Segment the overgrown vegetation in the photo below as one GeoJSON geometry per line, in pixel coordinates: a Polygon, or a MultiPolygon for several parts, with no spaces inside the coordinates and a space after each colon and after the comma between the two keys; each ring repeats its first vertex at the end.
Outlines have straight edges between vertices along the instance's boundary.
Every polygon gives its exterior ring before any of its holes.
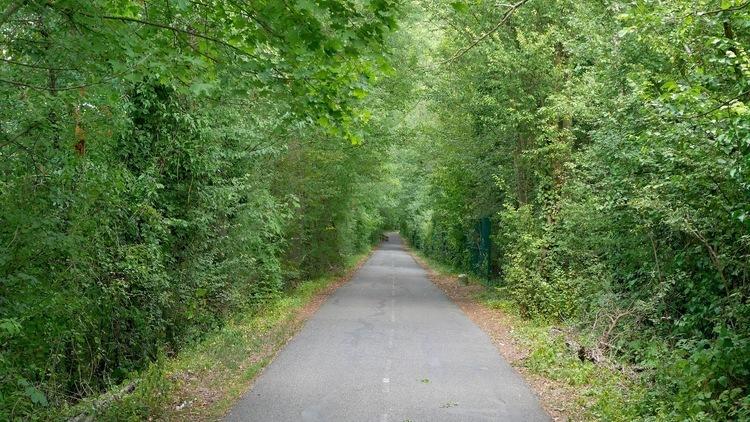
{"type": "Polygon", "coordinates": [[[563,384],[566,403],[562,410],[574,420],[632,421],[641,418],[637,403],[644,398],[645,387],[629,374],[624,374],[615,368],[579,358],[578,354],[572,353],[564,334],[556,332],[556,328],[552,323],[539,319],[529,319],[518,312],[518,305],[501,294],[489,293],[483,299],[484,304],[501,311],[513,321],[513,336],[523,348],[531,351],[523,362],[524,367],[533,373],[563,384]]]}
{"type": "MultiPolygon", "coordinates": [[[[246,391],[250,382],[271,360],[275,354],[300,327],[316,295],[347,279],[369,253],[354,256],[347,260],[340,269],[328,275],[300,283],[285,295],[269,301],[259,307],[238,312],[220,329],[207,335],[201,342],[189,345],[175,358],[160,360],[135,374],[124,383],[126,387],[135,386],[132,392],[107,400],[110,396],[96,397],[66,409],[54,409],[47,417],[63,416],[88,415],[95,420],[139,420],[151,417],[160,420],[216,420],[221,418],[246,391]]],[[[115,389],[114,394],[118,394],[119,389],[115,389]]]]}
{"type": "Polygon", "coordinates": [[[382,38],[395,28],[395,1],[174,1],[66,0],[62,1],[2,1],[0,9],[0,420],[43,417],[49,408],[62,406],[106,390],[163,356],[171,356],[227,321],[231,315],[261,307],[301,281],[328,272],[375,241],[385,222],[380,208],[386,185],[381,175],[387,136],[376,136],[382,123],[366,109],[377,100],[377,83],[390,69],[382,38]]]}
{"type": "Polygon", "coordinates": [[[637,371],[646,393],[623,414],[650,420],[737,420],[750,418],[750,307],[748,300],[750,261],[750,3],[744,0],[520,1],[512,5],[483,0],[260,0],[254,1],[6,0],[0,4],[0,419],[31,418],[104,391],[163,356],[172,357],[240,313],[277,299],[302,280],[325,273],[370,244],[383,227],[399,224],[412,243],[433,257],[462,268],[490,268],[505,300],[512,300],[525,317],[564,323],[586,341],[587,356],[618,361],[637,371]],[[488,222],[492,239],[481,236],[488,222]]]}
{"type": "Polygon", "coordinates": [[[480,325],[487,333],[506,359],[526,376],[540,376],[541,380],[531,381],[544,406],[554,418],[558,416],[573,420],[633,421],[639,418],[637,403],[644,398],[645,386],[631,368],[622,368],[615,362],[596,362],[580,358],[579,338],[570,330],[552,318],[530,317],[521,312],[521,308],[508,292],[508,288],[486,283],[486,278],[467,273],[467,282],[457,279],[462,269],[431,258],[418,251],[414,251],[423,266],[428,266],[435,274],[432,279],[444,290],[447,282],[454,293],[446,292],[456,302],[472,301],[496,312],[488,322],[481,312],[474,315],[473,319],[483,321],[480,325]],[[498,335],[493,324],[500,325],[507,335],[498,335]]]}
{"type": "Polygon", "coordinates": [[[748,303],[750,248],[750,141],[750,56],[750,7],[746,1],[521,1],[511,7],[485,1],[421,1],[410,30],[425,48],[415,69],[414,108],[406,119],[414,141],[394,153],[394,168],[399,178],[402,233],[429,255],[468,270],[479,241],[477,222],[485,216],[492,224],[491,267],[503,298],[514,301],[524,316],[562,322],[586,339],[587,358],[617,360],[636,370],[648,388],[627,414],[638,419],[673,420],[742,420],[750,418],[750,307],[748,303]]]}

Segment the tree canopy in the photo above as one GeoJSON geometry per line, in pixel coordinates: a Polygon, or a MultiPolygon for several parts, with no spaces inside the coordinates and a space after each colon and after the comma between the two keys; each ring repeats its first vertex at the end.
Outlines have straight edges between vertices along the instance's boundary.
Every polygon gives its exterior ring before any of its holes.
{"type": "Polygon", "coordinates": [[[476,269],[496,282],[500,294],[513,299],[527,317],[559,320],[587,336],[593,349],[636,367],[649,388],[645,397],[635,398],[628,412],[598,410],[604,420],[740,420],[750,417],[747,380],[750,373],[748,285],[750,241],[750,115],[747,107],[750,91],[750,3],[743,1],[559,1],[549,2],[523,1],[504,6],[482,1],[422,1],[411,29],[426,51],[418,53],[413,98],[417,108],[407,116],[413,140],[394,150],[394,164],[401,187],[399,206],[402,232],[429,254],[461,268],[476,269]],[[483,219],[491,221],[490,274],[474,265],[481,242],[477,223],[483,219]]]}
{"type": "Polygon", "coordinates": [[[499,294],[514,301],[527,317],[557,321],[584,335],[591,347],[634,370],[648,392],[631,398],[626,409],[596,409],[595,416],[608,420],[741,420],[750,418],[750,258],[750,2],[745,0],[519,1],[508,4],[485,0],[54,0],[0,0],[0,419],[49,418],[55,409],[106,390],[157,359],[174,355],[242,310],[258,309],[304,279],[323,274],[375,243],[385,228],[399,228],[412,246],[455,267],[482,274],[499,294]]]}

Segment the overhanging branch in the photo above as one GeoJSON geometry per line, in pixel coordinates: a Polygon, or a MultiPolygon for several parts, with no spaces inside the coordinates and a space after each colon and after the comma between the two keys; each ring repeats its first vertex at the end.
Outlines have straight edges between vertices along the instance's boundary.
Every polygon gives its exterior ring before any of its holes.
{"type": "Polygon", "coordinates": [[[491,29],[474,40],[468,45],[460,49],[453,55],[449,58],[439,63],[438,65],[443,65],[456,60],[475,47],[484,40],[494,33],[507,22],[512,15],[522,6],[530,0],[522,0],[517,3],[513,4],[503,15],[500,21],[491,29]]]}

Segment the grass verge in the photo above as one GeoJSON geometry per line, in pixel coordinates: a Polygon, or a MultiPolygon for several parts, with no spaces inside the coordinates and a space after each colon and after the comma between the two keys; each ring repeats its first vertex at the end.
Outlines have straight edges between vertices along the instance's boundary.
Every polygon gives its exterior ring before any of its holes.
{"type": "Polygon", "coordinates": [[[111,392],[62,411],[58,418],[78,421],[125,420],[207,421],[220,419],[251,386],[255,378],[283,346],[288,342],[334,290],[348,281],[370,255],[366,253],[351,258],[342,270],[328,276],[302,283],[290,292],[259,309],[239,314],[224,327],[207,335],[205,339],[183,350],[175,358],[161,359],[111,392]]]}
{"type": "Polygon", "coordinates": [[[500,288],[483,285],[479,279],[471,279],[466,285],[459,283],[456,270],[412,250],[412,255],[429,272],[431,280],[442,290],[482,329],[486,332],[501,354],[522,376],[537,394],[543,406],[554,420],[588,420],[629,421],[637,419],[636,407],[645,392],[643,385],[638,378],[630,375],[620,367],[610,362],[597,364],[580,358],[569,345],[572,329],[550,321],[523,318],[517,305],[507,298],[500,288]]]}

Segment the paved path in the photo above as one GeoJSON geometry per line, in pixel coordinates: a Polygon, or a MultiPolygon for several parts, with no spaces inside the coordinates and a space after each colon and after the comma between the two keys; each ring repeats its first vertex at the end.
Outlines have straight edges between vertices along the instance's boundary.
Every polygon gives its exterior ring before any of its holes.
{"type": "Polygon", "coordinates": [[[549,416],[541,409],[535,396],[519,376],[499,355],[487,336],[427,278],[427,274],[404,250],[398,235],[392,234],[389,241],[382,244],[350,282],[337,290],[260,376],[255,385],[226,417],[227,421],[289,422],[304,421],[336,422],[341,421],[412,422],[457,421],[550,421],[549,416]]]}

